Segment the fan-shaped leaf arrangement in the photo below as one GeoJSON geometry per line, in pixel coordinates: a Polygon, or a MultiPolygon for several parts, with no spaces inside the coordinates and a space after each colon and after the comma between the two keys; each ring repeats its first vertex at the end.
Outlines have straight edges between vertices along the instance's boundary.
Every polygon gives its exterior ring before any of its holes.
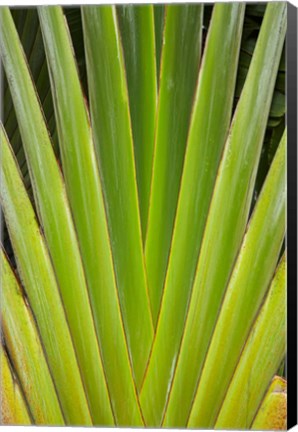
{"type": "Polygon", "coordinates": [[[1,411],[3,424],[91,425],[212,428],[285,428],[286,384],[279,376],[285,354],[286,253],[284,249],[286,190],[285,68],[283,51],[286,28],[286,4],[248,5],[236,3],[205,5],[86,6],[78,8],[43,7],[24,10],[0,9],[1,57],[5,74],[3,97],[4,109],[1,131],[1,203],[5,222],[1,255],[2,307],[1,383],[2,387],[1,411]]]}

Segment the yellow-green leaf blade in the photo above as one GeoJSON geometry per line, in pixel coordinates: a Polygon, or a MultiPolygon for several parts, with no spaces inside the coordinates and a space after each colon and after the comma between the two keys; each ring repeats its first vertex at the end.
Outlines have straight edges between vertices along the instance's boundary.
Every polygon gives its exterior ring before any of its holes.
{"type": "Polygon", "coordinates": [[[241,429],[250,428],[252,422],[268,386],[272,378],[276,372],[285,354],[286,332],[286,262],[284,256],[280,263],[261,311],[250,333],[242,353],[216,422],[215,429],[221,429],[230,428],[241,429]]]}
{"type": "MultiPolygon", "coordinates": [[[[239,4],[230,5],[218,4],[215,8],[209,35],[202,61],[188,139],[170,255],[156,337],[148,369],[141,396],[141,403],[146,417],[149,407],[160,420],[165,410],[174,369],[173,359],[177,358],[197,261],[203,231],[220,158],[230,122],[244,10],[244,6],[239,4]],[[224,32],[226,36],[223,43],[221,38],[224,32]]],[[[176,386],[171,395],[164,424],[168,427],[185,426],[193,395],[190,384],[183,383],[183,393],[180,386],[176,386]]],[[[186,370],[187,375],[191,372],[186,370]]]]}
{"type": "Polygon", "coordinates": [[[117,7],[117,11],[126,67],[126,73],[129,96],[130,110],[133,138],[136,169],[138,188],[140,213],[143,240],[146,233],[152,169],[155,123],[156,106],[157,102],[157,89],[155,47],[154,18],[153,9],[153,5],[125,5],[117,7]]]}
{"type": "MultiPolygon", "coordinates": [[[[70,334],[54,272],[49,255],[38,225],[29,199],[27,195],[6,137],[1,127],[2,168],[1,173],[1,202],[11,241],[17,261],[19,273],[39,328],[53,378],[55,383],[65,419],[68,424],[77,424],[92,425],[88,406],[70,334]],[[75,398],[76,404],[72,403],[75,398]]],[[[0,14],[4,13],[2,8],[0,14]]]]}
{"type": "Polygon", "coordinates": [[[1,391],[1,395],[0,404],[1,402],[0,421],[0,425],[31,425],[32,421],[29,413],[27,409],[26,403],[18,382],[13,372],[8,358],[1,344],[0,351],[0,371],[1,391]]]}
{"type": "Polygon", "coordinates": [[[40,425],[64,425],[64,420],[56,393],[40,341],[38,331],[30,309],[5,255],[1,248],[1,266],[2,300],[1,308],[2,328],[6,345],[18,376],[35,422],[40,425]]]}
{"type": "Polygon", "coordinates": [[[286,381],[282,378],[277,376],[273,379],[269,388],[261,405],[250,429],[253,430],[287,430],[287,388],[286,381]]]}
{"type": "Polygon", "coordinates": [[[3,34],[2,43],[3,49],[2,56],[12,95],[27,160],[34,189],[36,205],[52,259],[68,321],[84,383],[90,395],[93,406],[92,411],[96,413],[95,422],[113,424],[110,406],[96,336],[79,248],[70,210],[66,196],[61,173],[52,148],[48,133],[31,78],[9,11],[2,10],[2,26],[3,34]],[[102,400],[103,408],[99,410],[98,400],[102,400]],[[94,386],[94,382],[98,382],[99,386],[94,386]]]}
{"type": "Polygon", "coordinates": [[[161,63],[160,84],[158,100],[157,117],[151,191],[145,250],[149,293],[154,324],[156,324],[167,265],[182,170],[189,123],[201,52],[201,40],[203,5],[167,5],[161,63]]]}
{"type": "MultiPolygon", "coordinates": [[[[56,7],[41,7],[39,11],[51,77],[51,86],[55,96],[54,101],[65,182],[80,244],[86,275],[103,362],[116,422],[121,425],[141,425],[142,421],[136,396],[122,324],[115,282],[103,199],[88,115],[78,76],[71,46],[61,9],[56,7]],[[132,408],[127,410],[123,400],[132,408]],[[117,346],[113,343],[117,339],[117,346]],[[111,358],[118,359],[112,362],[111,358]]],[[[98,424],[111,424],[112,419],[110,413],[106,394],[100,397],[94,384],[98,379],[90,377],[87,393],[92,397],[93,416],[98,424]],[[106,416],[98,418],[105,407],[106,416]]],[[[88,372],[88,365],[86,361],[84,367],[88,372]]]]}
{"type": "Polygon", "coordinates": [[[89,92],[90,96],[91,118],[94,140],[98,158],[105,202],[115,271],[122,313],[134,375],[138,388],[142,380],[153,337],[153,330],[147,288],[138,204],[137,185],[135,179],[135,172],[132,137],[130,123],[128,93],[124,70],[124,63],[120,41],[115,8],[111,6],[90,6],[82,9],[89,92]]]}
{"type": "MultiPolygon", "coordinates": [[[[233,271],[220,311],[200,379],[189,421],[190,426],[212,427],[214,423],[235,368],[240,354],[251,327],[274,273],[285,233],[286,177],[285,138],[284,134],[272,164],[253,214],[233,271]]],[[[185,339],[185,343],[190,341],[185,339]]]]}

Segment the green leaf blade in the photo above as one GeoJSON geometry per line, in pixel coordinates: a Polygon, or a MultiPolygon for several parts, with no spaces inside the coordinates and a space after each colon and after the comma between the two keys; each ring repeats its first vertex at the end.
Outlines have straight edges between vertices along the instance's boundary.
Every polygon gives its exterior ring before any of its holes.
{"type": "Polygon", "coordinates": [[[223,429],[232,424],[238,429],[250,428],[251,424],[260,405],[270,382],[277,370],[285,354],[286,345],[286,265],[285,256],[283,256],[278,267],[265,301],[262,307],[259,315],[251,331],[238,363],[215,425],[215,429],[223,429]],[[244,411],[247,415],[243,416],[244,411]]]}
{"type": "Polygon", "coordinates": [[[155,144],[151,190],[147,232],[145,246],[145,252],[150,300],[154,324],[156,325],[166,271],[182,171],[193,98],[197,79],[201,50],[201,38],[203,6],[199,5],[167,5],[162,53],[159,94],[157,111],[155,144]],[[172,49],[174,44],[176,50],[172,49]]]}
{"type": "Polygon", "coordinates": [[[277,261],[285,247],[285,207],[286,133],[284,52],[287,8],[285,2],[253,6],[237,2],[228,4],[115,6],[70,8],[44,7],[18,11],[0,7],[0,55],[4,68],[4,114],[8,130],[0,130],[2,162],[0,199],[4,216],[4,256],[11,278],[7,277],[2,318],[4,379],[7,391],[0,405],[8,422],[23,418],[25,423],[138,427],[273,428],[277,420],[285,428],[286,392],[276,387],[275,374],[284,375],[286,340],[286,266],[284,256],[274,276],[277,261]]]}
{"type": "MultiPolygon", "coordinates": [[[[58,128],[59,142],[66,185],[79,240],[94,316],[94,320],[99,340],[104,369],[116,423],[122,425],[141,425],[142,421],[140,413],[128,355],[113,270],[104,204],[88,115],[80,84],[64,17],[60,8],[43,8],[39,9],[51,77],[52,90],[55,95],[54,102],[58,128]],[[128,412],[123,403],[124,398],[132,409],[128,412]],[[112,357],[116,357],[117,361],[111,362],[112,357]],[[113,343],[117,339],[117,346],[113,343]]],[[[89,376],[88,393],[92,403],[92,410],[96,424],[113,424],[107,393],[104,388],[104,376],[100,381],[95,377],[89,376]],[[102,383],[102,389],[93,383],[102,383]]],[[[89,371],[88,361],[89,355],[87,351],[83,370],[89,371]]],[[[89,348],[96,345],[96,341],[88,343],[89,348]]]]}
{"type": "MultiPolygon", "coordinates": [[[[19,32],[24,52],[26,56],[31,73],[32,78],[35,83],[37,92],[45,114],[45,117],[48,121],[48,126],[51,133],[55,130],[55,125],[51,120],[51,115],[53,112],[53,104],[50,90],[50,86],[42,38],[36,8],[30,8],[25,10],[26,15],[24,19],[25,23],[23,30],[19,32]]],[[[26,161],[19,129],[16,125],[16,120],[15,111],[12,104],[12,99],[9,93],[9,88],[7,85],[5,90],[7,94],[3,102],[4,114],[4,126],[12,147],[16,155],[23,176],[26,177],[28,173],[28,167],[26,161]]],[[[17,24],[20,10],[14,10],[15,14],[16,27],[18,28],[17,24]]],[[[30,180],[26,185],[31,192],[32,190],[30,180]]],[[[56,142],[52,141],[55,149],[56,142]]]]}
{"type": "Polygon", "coordinates": [[[57,390],[65,419],[68,424],[86,424],[91,425],[91,419],[87,402],[67,321],[49,254],[35,217],[30,201],[27,195],[6,137],[1,127],[2,162],[1,181],[1,202],[11,241],[17,260],[18,268],[21,280],[25,288],[42,337],[51,371],[57,390]],[[76,400],[75,406],[73,402],[74,396],[76,400]]]}
{"type": "Polygon", "coordinates": [[[154,18],[152,5],[127,5],[125,6],[119,6],[117,10],[125,61],[127,82],[128,87],[133,138],[139,197],[140,214],[142,229],[143,240],[147,229],[147,224],[153,156],[156,106],[157,102],[157,89],[155,47],[154,18]]]}
{"type": "Polygon", "coordinates": [[[4,64],[9,81],[14,104],[35,194],[37,208],[45,234],[61,293],[72,337],[84,383],[88,387],[93,405],[93,413],[96,412],[95,422],[113,424],[113,420],[103,372],[97,340],[88,295],[83,267],[71,214],[65,192],[62,176],[53,151],[44,120],[25,59],[11,20],[8,15],[3,22],[3,52],[4,64]],[[102,409],[99,411],[98,400],[102,400],[102,409]],[[94,382],[98,382],[99,386],[94,386],[94,382]]]}
{"type": "MultiPolygon", "coordinates": [[[[193,110],[185,158],[175,224],[161,309],[157,328],[157,332],[147,373],[141,395],[141,401],[145,414],[150,408],[156,415],[159,411],[159,422],[165,412],[175,365],[172,360],[177,358],[187,310],[187,305],[193,281],[201,239],[220,157],[229,126],[232,106],[241,31],[244,10],[243,6],[217,5],[202,63],[193,110]],[[225,47],[221,43],[223,30],[227,33],[225,47]],[[221,125],[218,127],[212,127],[213,123],[221,125]],[[197,187],[191,187],[195,183],[197,187]]],[[[192,396],[185,385],[184,392],[178,391],[168,407],[169,415],[164,421],[167,426],[185,426],[192,396]],[[178,411],[176,405],[180,406],[178,411]]]]}
{"type": "Polygon", "coordinates": [[[285,133],[266,179],[266,181],[252,217],[233,271],[221,308],[200,379],[189,421],[190,426],[200,425],[213,426],[225,393],[233,374],[241,351],[270,282],[275,270],[285,233],[285,206],[286,202],[285,173],[286,164],[285,159],[285,133]]]}
{"type": "Polygon", "coordinates": [[[135,380],[139,388],[143,376],[153,337],[153,329],[147,287],[138,204],[137,185],[135,179],[135,173],[132,136],[130,124],[128,95],[124,71],[124,65],[115,8],[111,6],[93,7],[82,8],[84,34],[87,63],[87,71],[91,111],[91,122],[94,134],[94,141],[99,163],[109,229],[115,271],[122,313],[135,380]]]}
{"type": "Polygon", "coordinates": [[[2,327],[7,348],[14,363],[14,367],[18,374],[25,395],[30,407],[35,423],[41,425],[64,425],[64,420],[56,393],[39,338],[38,331],[33,317],[8,261],[2,249],[1,251],[1,266],[2,300],[1,308],[2,320],[2,327]]]}
{"type": "MultiPolygon", "coordinates": [[[[219,4],[214,7],[213,15],[201,67],[188,140],[171,249],[156,339],[152,354],[152,363],[149,367],[148,380],[156,375],[155,368],[166,359],[169,366],[171,359],[178,355],[190,295],[194,277],[204,228],[220,159],[230,123],[243,19],[244,6],[237,4],[233,5],[219,4]],[[169,333],[175,327],[175,338],[171,337],[171,346],[168,342],[169,333]],[[225,43],[222,42],[222,33],[225,33],[225,43]],[[157,363],[154,369],[153,362],[157,363]],[[163,358],[160,352],[164,352],[163,358]]],[[[194,392],[192,370],[197,367],[195,363],[184,373],[182,383],[178,380],[170,392],[163,424],[168,427],[185,426],[194,392]]],[[[170,383],[173,376],[168,376],[170,383]]]]}
{"type": "Polygon", "coordinates": [[[166,6],[162,4],[154,4],[153,6],[154,12],[154,16],[155,38],[155,48],[157,81],[159,84],[160,72],[160,68],[161,56],[163,40],[164,25],[165,13],[165,8],[166,6]]]}
{"type": "MultiPolygon", "coordinates": [[[[263,23],[263,32],[253,61],[248,80],[237,108],[225,147],[216,180],[202,242],[191,299],[176,371],[178,377],[182,378],[182,382],[190,382],[187,376],[190,371],[193,378],[191,384],[194,392],[203,363],[220,305],[221,300],[236,256],[241,243],[249,211],[258,161],[271,102],[269,95],[273,94],[274,83],[282,47],[285,28],[284,6],[280,5],[274,8],[269,7],[269,13],[263,23]],[[275,29],[282,25],[282,34],[276,34],[275,29]],[[256,104],[256,93],[258,93],[258,104],[256,104]],[[261,82],[262,93],[258,88],[261,82]],[[190,356],[188,348],[192,347],[190,356]],[[264,60],[267,64],[264,69],[264,60]]],[[[209,423],[207,415],[203,421],[209,423]]]]}

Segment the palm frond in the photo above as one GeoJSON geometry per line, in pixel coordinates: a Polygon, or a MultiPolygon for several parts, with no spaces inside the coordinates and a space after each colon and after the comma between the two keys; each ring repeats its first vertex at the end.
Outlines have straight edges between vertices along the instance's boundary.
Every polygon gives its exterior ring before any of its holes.
{"type": "Polygon", "coordinates": [[[1,307],[1,420],[3,424],[139,426],[233,429],[285,428],[286,413],[286,382],[278,375],[284,373],[286,342],[286,253],[285,238],[287,122],[286,118],[285,63],[286,3],[246,4],[238,2],[226,4],[152,5],[45,7],[22,9],[0,8],[0,52],[4,69],[3,116],[1,128],[1,206],[5,221],[1,255],[2,302],[1,307]]]}

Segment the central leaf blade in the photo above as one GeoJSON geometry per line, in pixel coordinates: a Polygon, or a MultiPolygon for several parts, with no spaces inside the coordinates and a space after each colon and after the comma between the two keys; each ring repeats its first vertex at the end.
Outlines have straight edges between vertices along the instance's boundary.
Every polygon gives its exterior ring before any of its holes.
{"type": "Polygon", "coordinates": [[[156,324],[167,265],[181,176],[190,117],[198,71],[201,52],[201,40],[203,5],[167,5],[162,53],[160,79],[156,125],[153,167],[147,231],[145,247],[145,253],[148,278],[148,285],[154,324],[156,324]]]}
{"type": "Polygon", "coordinates": [[[154,20],[153,5],[128,5],[120,6],[117,10],[123,45],[128,89],[129,93],[130,110],[134,143],[134,148],[139,197],[140,212],[142,227],[142,234],[144,239],[146,233],[152,168],[154,140],[155,120],[157,97],[154,20]]]}
{"type": "Polygon", "coordinates": [[[87,67],[87,72],[91,111],[91,120],[103,188],[113,259],[123,318],[135,378],[138,388],[142,380],[153,337],[153,328],[148,295],[144,261],[135,168],[127,86],[125,77],[124,62],[117,21],[115,8],[111,6],[92,7],[82,8],[87,67]]]}

